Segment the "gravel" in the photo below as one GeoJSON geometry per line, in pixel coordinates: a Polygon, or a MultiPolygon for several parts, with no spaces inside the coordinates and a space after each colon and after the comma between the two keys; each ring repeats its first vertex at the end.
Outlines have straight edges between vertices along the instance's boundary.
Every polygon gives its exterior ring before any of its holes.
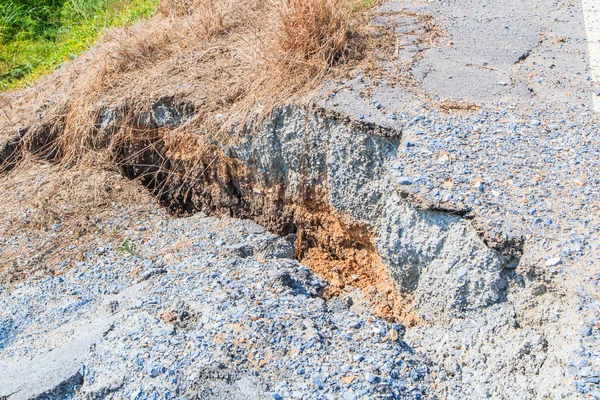
{"type": "MultiPolygon", "coordinates": [[[[162,221],[148,242],[135,244],[137,257],[129,256],[105,246],[63,275],[23,283],[0,294],[0,307],[3,311],[0,328],[0,367],[9,371],[21,362],[28,362],[62,344],[69,349],[71,341],[86,334],[96,322],[109,321],[90,346],[77,370],[84,370],[83,384],[78,389],[78,396],[139,399],[200,398],[345,398],[430,398],[432,377],[439,372],[423,355],[417,355],[402,338],[406,328],[373,317],[360,292],[347,290],[339,297],[329,300],[321,298],[324,282],[289,257],[289,243],[248,221],[195,217],[162,221]]],[[[21,379],[29,384],[39,378],[33,375],[21,379]]],[[[0,387],[7,385],[0,376],[0,387]]]]}
{"type": "MultiPolygon", "coordinates": [[[[600,397],[600,304],[597,299],[600,225],[600,143],[598,118],[590,110],[586,44],[579,6],[557,7],[549,0],[520,5],[470,0],[462,2],[383,2],[379,18],[405,40],[427,28],[411,14],[432,13],[444,32],[439,41],[414,37],[413,44],[398,46],[398,59],[379,61],[391,82],[366,78],[359,70],[355,77],[327,84],[321,106],[365,123],[389,127],[402,132],[400,149],[380,164],[391,165],[399,201],[441,217],[462,216],[491,247],[512,251],[518,264],[503,269],[494,302],[439,323],[425,324],[409,329],[373,318],[360,293],[347,289],[338,299],[322,299],[323,282],[293,261],[290,243],[249,222],[200,218],[166,220],[147,242],[136,243],[138,258],[125,256],[106,244],[63,275],[28,281],[0,290],[0,371],[0,399],[12,387],[44,381],[39,360],[56,362],[67,348],[74,352],[51,388],[41,383],[36,394],[72,390],[93,398],[356,398],[522,398],[600,397]],[[443,107],[445,101],[456,102],[457,109],[443,107]]],[[[370,203],[345,191],[352,181],[346,173],[336,191],[324,191],[352,216],[370,203]]],[[[468,276],[462,261],[443,280],[431,273],[431,282],[453,283],[468,276]]],[[[414,224],[397,229],[399,246],[409,244],[414,224]]],[[[360,152],[353,148],[338,155],[328,172],[360,152]]],[[[429,249],[440,236],[432,234],[416,241],[429,249]]],[[[266,158],[278,156],[277,151],[251,154],[252,160],[266,158]]],[[[432,302],[446,294],[445,290],[430,290],[432,302]]],[[[371,178],[359,187],[372,195],[371,178]]],[[[390,257],[400,253],[385,245],[390,257]]],[[[376,180],[383,173],[369,168],[376,180]]],[[[453,250],[444,260],[461,253],[453,250]]]]}
{"type": "Polygon", "coordinates": [[[595,294],[600,288],[600,273],[596,273],[595,275],[582,281],[580,286],[577,287],[578,299],[577,310],[586,317],[581,320],[578,327],[579,347],[577,351],[569,362],[567,367],[569,371],[574,377],[574,384],[577,391],[589,398],[600,399],[600,302],[595,294]],[[593,289],[589,290],[590,285],[593,289]]]}

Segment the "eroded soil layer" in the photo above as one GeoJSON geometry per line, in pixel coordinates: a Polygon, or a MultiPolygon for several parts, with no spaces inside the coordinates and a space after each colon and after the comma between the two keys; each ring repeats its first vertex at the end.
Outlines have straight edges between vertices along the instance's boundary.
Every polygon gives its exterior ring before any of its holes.
{"type": "MultiPolygon", "coordinates": [[[[269,118],[250,125],[235,127],[226,135],[208,138],[185,126],[186,115],[164,103],[159,112],[151,112],[143,118],[144,126],[124,127],[145,132],[134,140],[123,140],[118,111],[105,113],[97,135],[105,137],[104,145],[127,178],[140,180],[173,212],[183,214],[199,211],[216,216],[229,216],[253,220],[295,243],[295,257],[330,282],[325,296],[334,296],[349,286],[360,287],[379,316],[415,327],[406,332],[414,349],[433,359],[454,375],[452,382],[444,384],[449,393],[464,393],[463,380],[482,375],[489,383],[467,388],[478,395],[497,385],[491,377],[507,373],[504,382],[516,373],[513,367],[525,371],[526,378],[513,386],[523,388],[535,387],[541,374],[549,372],[559,377],[567,349],[560,317],[567,303],[556,289],[539,290],[541,278],[514,256],[515,247],[505,253],[488,247],[470,220],[451,210],[421,208],[405,195],[396,175],[403,158],[399,150],[401,132],[349,120],[340,115],[308,107],[290,106],[277,109],[269,118]],[[488,361],[483,364],[470,361],[484,356],[488,361]],[[516,348],[515,352],[506,352],[507,347],[516,348]]],[[[36,152],[36,148],[29,143],[29,151],[36,152]]],[[[60,153],[53,158],[60,162],[60,153]]]]}
{"type": "Polygon", "coordinates": [[[190,112],[187,106],[175,106],[169,98],[159,107],[155,101],[148,114],[131,120],[139,121],[135,127],[122,127],[119,123],[124,107],[99,113],[97,137],[104,138],[98,148],[113,149],[111,155],[128,178],[139,179],[176,213],[201,211],[207,214],[250,219],[281,235],[294,235],[297,258],[331,282],[329,293],[334,294],[346,285],[359,287],[369,294],[380,315],[414,325],[418,320],[441,322],[451,317],[505,300],[506,288],[514,277],[515,258],[490,249],[467,221],[455,213],[420,209],[412,205],[398,190],[394,170],[401,133],[384,127],[354,121],[340,115],[312,107],[287,106],[274,110],[269,118],[233,128],[225,135],[207,138],[198,132],[183,129],[190,112]],[[137,135],[123,136],[123,129],[137,129],[137,135]]]}

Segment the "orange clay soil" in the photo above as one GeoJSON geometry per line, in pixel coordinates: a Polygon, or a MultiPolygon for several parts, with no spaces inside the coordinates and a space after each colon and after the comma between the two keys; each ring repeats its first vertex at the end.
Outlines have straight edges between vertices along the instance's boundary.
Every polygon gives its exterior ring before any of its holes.
{"type": "Polygon", "coordinates": [[[296,244],[296,256],[300,262],[329,282],[325,296],[337,296],[345,286],[357,287],[363,291],[373,307],[376,315],[387,320],[398,321],[410,327],[419,323],[419,319],[411,310],[412,299],[410,294],[399,292],[392,279],[385,270],[383,264],[375,251],[373,243],[374,237],[365,227],[359,224],[348,222],[349,218],[339,217],[327,212],[312,212],[300,207],[297,211],[298,229],[296,244]]]}

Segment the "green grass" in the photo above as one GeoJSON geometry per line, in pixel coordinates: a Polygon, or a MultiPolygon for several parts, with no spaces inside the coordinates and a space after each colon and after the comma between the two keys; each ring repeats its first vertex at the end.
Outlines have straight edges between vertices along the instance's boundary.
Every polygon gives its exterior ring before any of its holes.
{"type": "Polygon", "coordinates": [[[370,8],[374,6],[377,2],[377,0],[362,0],[361,3],[362,7],[365,8],[370,8]]]}
{"type": "Polygon", "coordinates": [[[378,0],[359,0],[352,3],[351,1],[351,3],[350,12],[355,13],[359,13],[371,8],[375,6],[378,2],[378,0]]]}
{"type": "Polygon", "coordinates": [[[31,83],[41,76],[52,71],[63,62],[80,54],[91,46],[106,28],[130,24],[138,19],[148,17],[154,14],[159,0],[0,0],[0,91],[17,89],[31,83]]]}

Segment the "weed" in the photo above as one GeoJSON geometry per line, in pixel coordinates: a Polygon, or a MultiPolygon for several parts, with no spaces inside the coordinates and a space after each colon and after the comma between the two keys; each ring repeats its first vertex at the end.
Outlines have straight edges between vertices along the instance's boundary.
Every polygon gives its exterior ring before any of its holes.
{"type": "Polygon", "coordinates": [[[315,67],[320,69],[333,66],[345,57],[347,51],[349,34],[351,29],[347,13],[347,9],[343,7],[340,0],[284,0],[276,3],[276,10],[278,26],[275,36],[275,42],[278,51],[282,53],[286,61],[303,65],[307,63],[313,63],[315,67]]]}
{"type": "Polygon", "coordinates": [[[122,252],[127,254],[131,256],[137,257],[137,253],[135,252],[134,247],[130,238],[129,237],[124,240],[124,241],[121,246],[116,249],[120,252],[122,252]]]}

